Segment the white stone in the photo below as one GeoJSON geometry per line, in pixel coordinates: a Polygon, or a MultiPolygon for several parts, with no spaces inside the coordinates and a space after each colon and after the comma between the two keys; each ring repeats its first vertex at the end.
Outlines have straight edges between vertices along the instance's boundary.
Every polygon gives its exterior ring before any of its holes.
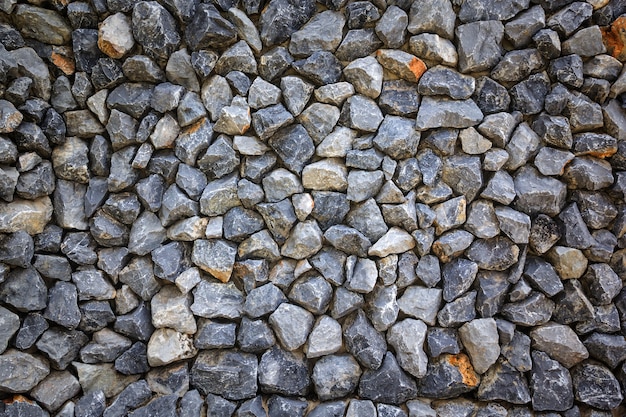
{"type": "Polygon", "coordinates": [[[193,343],[193,336],[180,333],[175,330],[167,328],[163,328],[155,330],[150,339],[147,346],[147,356],[148,362],[151,367],[163,366],[174,362],[194,357],[197,351],[193,343]]]}
{"type": "Polygon", "coordinates": [[[389,255],[402,253],[412,249],[415,247],[415,241],[411,235],[404,230],[397,227],[392,227],[373,245],[369,248],[368,255],[383,258],[389,255]]]}
{"type": "Polygon", "coordinates": [[[331,317],[324,315],[318,320],[310,334],[307,345],[305,347],[305,353],[308,358],[314,358],[335,353],[341,349],[342,345],[342,332],[341,325],[331,317]]]}

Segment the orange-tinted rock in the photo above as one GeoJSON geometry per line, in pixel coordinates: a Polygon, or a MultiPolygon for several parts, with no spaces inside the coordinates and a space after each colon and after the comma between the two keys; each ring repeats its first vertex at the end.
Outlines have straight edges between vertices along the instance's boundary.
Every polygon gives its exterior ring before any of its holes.
{"type": "Polygon", "coordinates": [[[610,27],[602,28],[602,32],[604,43],[607,49],[608,53],[617,59],[623,62],[626,61],[626,16],[622,16],[617,18],[610,27]]]}

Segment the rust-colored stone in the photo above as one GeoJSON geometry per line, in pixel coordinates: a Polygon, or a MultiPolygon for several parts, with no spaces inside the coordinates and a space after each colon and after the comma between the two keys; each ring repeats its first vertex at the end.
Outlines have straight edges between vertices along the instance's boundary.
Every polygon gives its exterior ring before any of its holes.
{"type": "Polygon", "coordinates": [[[61,70],[64,74],[69,75],[74,74],[75,70],[75,62],[70,50],[69,54],[68,51],[61,48],[53,48],[50,58],[51,62],[61,70]]]}
{"type": "Polygon", "coordinates": [[[458,369],[463,379],[463,383],[470,387],[476,387],[479,382],[477,374],[475,372],[467,355],[460,353],[462,354],[452,355],[448,356],[448,361],[450,364],[458,369]]]}
{"type": "Polygon", "coordinates": [[[609,54],[622,62],[626,62],[626,16],[621,16],[614,21],[611,26],[600,29],[602,30],[603,40],[609,54]]]}
{"type": "Polygon", "coordinates": [[[415,76],[415,82],[417,82],[427,69],[427,68],[424,62],[420,59],[416,57],[414,58],[413,58],[409,64],[409,68],[411,71],[415,76]]]}
{"type": "Polygon", "coordinates": [[[201,127],[207,122],[207,118],[203,118],[198,121],[183,130],[183,133],[187,134],[191,134],[195,133],[200,130],[201,127]]]}
{"type": "Polygon", "coordinates": [[[16,402],[21,403],[26,403],[31,404],[35,403],[31,400],[21,395],[17,394],[10,398],[4,399],[2,402],[8,405],[16,402]]]}

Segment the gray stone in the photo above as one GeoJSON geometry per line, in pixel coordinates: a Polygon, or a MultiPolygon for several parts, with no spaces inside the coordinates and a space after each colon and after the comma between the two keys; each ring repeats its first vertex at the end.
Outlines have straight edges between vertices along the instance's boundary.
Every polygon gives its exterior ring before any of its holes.
{"type": "Polygon", "coordinates": [[[572,379],[574,390],[575,399],[587,405],[604,410],[610,410],[614,408],[622,402],[623,396],[618,381],[612,373],[606,367],[592,363],[583,363],[572,370],[572,379]]]}
{"type": "Polygon", "coordinates": [[[522,167],[517,173],[514,179],[517,196],[516,208],[521,211],[531,215],[539,213],[543,213],[552,216],[557,215],[563,207],[565,203],[566,186],[561,182],[552,178],[541,176],[533,167],[522,167]]]}
{"type": "Polygon", "coordinates": [[[416,152],[420,139],[420,133],[415,130],[413,126],[413,121],[406,118],[394,116],[386,116],[382,122],[377,134],[374,138],[374,145],[383,152],[395,159],[402,159],[414,156],[416,152]]]}
{"type": "Polygon", "coordinates": [[[231,417],[237,407],[237,403],[229,401],[219,396],[209,393],[206,397],[206,411],[212,415],[219,417],[231,417]]]}
{"type": "Polygon", "coordinates": [[[428,362],[427,357],[423,349],[423,345],[426,338],[426,326],[421,320],[406,319],[394,325],[389,331],[387,338],[389,344],[394,347],[398,360],[398,364],[406,371],[417,378],[425,376],[428,362]]]}
{"type": "Polygon", "coordinates": [[[339,47],[337,49],[335,55],[341,61],[349,62],[370,55],[383,45],[373,28],[365,28],[363,29],[353,29],[348,31],[339,47]]]}
{"type": "Polygon", "coordinates": [[[399,405],[418,394],[415,382],[409,377],[404,372],[399,366],[395,358],[391,352],[387,352],[380,368],[375,370],[369,369],[364,372],[359,383],[359,396],[374,401],[399,405]]]}
{"type": "Polygon", "coordinates": [[[78,380],[68,371],[54,372],[49,375],[31,392],[32,397],[39,402],[48,410],[52,412],[56,411],[68,400],[77,395],[80,391],[80,386],[78,380]]]}
{"type": "Polygon", "coordinates": [[[608,264],[593,264],[588,267],[586,274],[581,278],[581,282],[586,291],[589,296],[590,301],[596,305],[605,305],[610,303],[620,290],[620,280],[618,276],[608,264]]]}
{"type": "MultiPolygon", "coordinates": [[[[41,335],[47,330],[49,326],[46,320],[38,313],[29,313],[24,319],[15,340],[15,346],[19,349],[27,349],[31,347],[41,335]]],[[[11,315],[3,314],[9,325],[11,321],[11,315]]],[[[10,338],[7,338],[7,344],[8,342],[10,338]]]]}
{"type": "Polygon", "coordinates": [[[463,22],[469,22],[481,20],[508,20],[529,7],[529,1],[523,0],[518,0],[504,4],[495,3],[489,0],[471,0],[463,3],[459,11],[459,19],[463,22]]]}
{"type": "Polygon", "coordinates": [[[320,399],[325,400],[330,400],[340,398],[351,394],[357,387],[359,378],[361,374],[361,370],[353,357],[349,355],[328,355],[317,361],[313,369],[312,380],[316,392],[320,399]]]}
{"type": "Polygon", "coordinates": [[[443,97],[435,97],[427,96],[423,98],[417,117],[416,128],[421,131],[428,129],[443,127],[456,128],[464,128],[473,126],[479,124],[484,117],[482,112],[478,107],[473,100],[454,100],[443,97]]]}
{"type": "Polygon", "coordinates": [[[491,20],[462,24],[456,28],[456,35],[459,40],[458,48],[459,60],[459,68],[462,73],[476,72],[492,68],[500,59],[502,53],[500,44],[504,35],[504,26],[499,21],[491,20]],[[477,50],[477,45],[483,45],[488,43],[489,47],[482,48],[477,50]]]}
{"type": "Polygon", "coordinates": [[[294,3],[282,0],[274,0],[263,10],[259,24],[260,26],[260,35],[264,45],[267,47],[281,43],[285,41],[305,23],[311,18],[315,11],[315,6],[314,2],[294,3]]]}
{"type": "Polygon", "coordinates": [[[287,299],[281,290],[272,283],[269,283],[251,290],[248,294],[244,306],[244,311],[246,315],[252,318],[257,318],[274,312],[279,305],[287,301],[287,299]]]}
{"type": "Polygon", "coordinates": [[[149,300],[158,292],[160,285],[153,275],[153,264],[149,257],[133,258],[128,265],[119,272],[119,281],[126,284],[132,289],[134,293],[141,297],[145,301],[149,300]]]}
{"type": "Polygon", "coordinates": [[[354,2],[355,4],[350,3],[346,9],[348,24],[349,29],[355,29],[362,28],[372,22],[377,21],[380,17],[379,9],[371,3],[363,1],[364,2],[354,2]]]}
{"type": "MultiPolygon", "coordinates": [[[[7,347],[9,342],[13,336],[20,328],[20,323],[19,316],[13,313],[4,307],[0,307],[0,352],[4,352],[7,347]]],[[[18,344],[16,342],[16,347],[18,344]]],[[[26,319],[25,324],[26,326],[26,319]]]]}
{"type": "Polygon", "coordinates": [[[115,370],[125,375],[130,375],[148,372],[150,369],[147,359],[147,346],[141,342],[136,342],[123,353],[115,359],[115,370]]]}
{"type": "Polygon", "coordinates": [[[141,341],[148,341],[151,335],[154,331],[154,327],[152,325],[150,312],[144,303],[141,303],[134,311],[126,315],[118,316],[115,322],[114,330],[125,335],[141,341]]]}
{"type": "Polygon", "coordinates": [[[218,46],[225,47],[235,42],[237,38],[237,32],[235,26],[221,15],[215,6],[211,4],[202,4],[197,7],[193,18],[186,28],[185,35],[187,43],[192,50],[196,51],[206,49],[210,49],[218,46]]]}
{"type": "Polygon", "coordinates": [[[207,318],[224,318],[231,319],[241,317],[244,305],[244,299],[243,295],[232,283],[224,284],[205,281],[201,281],[193,290],[194,298],[194,302],[190,307],[194,315],[207,318]]]}
{"type": "Polygon", "coordinates": [[[383,120],[383,116],[380,110],[374,101],[362,95],[356,95],[347,99],[343,106],[339,120],[340,123],[350,128],[368,132],[375,132],[383,120]]]}
{"type": "Polygon", "coordinates": [[[573,3],[563,8],[553,15],[547,22],[547,26],[555,30],[565,37],[570,37],[580,26],[584,22],[592,15],[593,8],[590,4],[582,2],[573,2],[573,3]]]}
{"type": "Polygon", "coordinates": [[[310,379],[307,368],[307,362],[301,353],[294,353],[283,350],[275,346],[264,353],[260,360],[258,369],[260,390],[265,393],[273,393],[291,396],[305,395],[309,391],[310,379]]]}
{"type": "Polygon", "coordinates": [[[435,66],[424,73],[419,81],[418,92],[423,95],[446,95],[453,99],[461,100],[469,98],[474,91],[475,83],[474,78],[460,74],[450,68],[442,66],[435,66]]]}
{"type": "Polygon", "coordinates": [[[454,14],[452,7],[452,3],[448,0],[430,0],[419,5],[413,4],[409,12],[410,20],[409,19],[408,31],[415,34],[426,32],[433,32],[444,38],[452,39],[454,35],[454,31],[455,19],[451,18],[454,14]]]}
{"type": "Polygon", "coordinates": [[[309,79],[315,84],[319,86],[336,83],[340,80],[342,67],[336,56],[327,51],[317,51],[307,58],[293,62],[292,66],[299,74],[309,79]]]}
{"type": "Polygon", "coordinates": [[[0,284],[0,300],[20,311],[26,312],[27,311],[41,310],[45,308],[47,303],[47,290],[45,284],[37,271],[33,267],[25,269],[14,269],[7,275],[6,280],[0,284]]]}
{"type": "Polygon", "coordinates": [[[316,15],[299,30],[295,32],[291,35],[289,46],[289,52],[295,56],[308,56],[317,51],[333,51],[339,46],[342,36],[342,30],[345,23],[345,19],[341,13],[330,11],[326,11],[316,15]]]}
{"type": "Polygon", "coordinates": [[[459,330],[459,336],[469,355],[475,371],[480,374],[485,373],[489,367],[495,363],[500,354],[500,347],[498,343],[498,334],[495,320],[491,318],[484,318],[482,319],[476,319],[462,326],[459,330]]]}
{"type": "Polygon", "coordinates": [[[89,339],[83,332],[76,330],[71,331],[58,328],[51,328],[46,331],[37,342],[36,346],[41,352],[45,353],[50,360],[53,368],[60,370],[64,370],[78,355],[81,348],[87,343],[89,339]]]}
{"type": "Polygon", "coordinates": [[[400,48],[405,43],[406,31],[409,20],[407,13],[399,7],[392,5],[385,10],[385,12],[377,23],[375,28],[377,36],[381,39],[387,48],[400,48]]]}
{"type": "Polygon", "coordinates": [[[513,19],[505,24],[505,36],[512,43],[515,48],[518,48],[526,46],[537,32],[545,27],[545,13],[542,7],[538,6],[534,6],[519,14],[513,19]]]}
{"type": "Polygon", "coordinates": [[[409,286],[398,300],[398,304],[400,311],[410,317],[422,320],[429,325],[435,325],[437,314],[441,305],[442,299],[442,290],[437,288],[428,288],[416,286],[409,286]]]}
{"type": "Polygon", "coordinates": [[[517,84],[510,89],[512,109],[520,111],[523,115],[537,114],[543,109],[549,89],[550,81],[548,75],[544,72],[531,75],[525,80],[517,84]]]}
{"type": "Polygon", "coordinates": [[[305,343],[313,325],[313,317],[311,313],[300,307],[288,303],[284,303],[279,305],[277,309],[269,316],[269,321],[283,347],[290,351],[297,349],[305,343]]]}
{"type": "Polygon", "coordinates": [[[14,393],[20,393],[27,392],[36,386],[51,372],[47,361],[39,357],[12,349],[10,349],[0,356],[0,364],[2,364],[0,373],[2,382],[0,385],[5,392],[14,393]]]}
{"type": "Polygon", "coordinates": [[[58,282],[49,290],[48,297],[48,304],[44,314],[45,318],[71,330],[75,329],[79,324],[81,320],[81,313],[78,307],[78,299],[76,287],[73,284],[65,282],[58,282]]]}
{"type": "MultiPolygon", "coordinates": [[[[486,372],[482,380],[477,393],[477,397],[484,401],[503,400],[510,403],[517,404],[525,404],[531,401],[530,395],[527,383],[522,373],[518,371],[506,361],[500,360],[486,372]]],[[[500,413],[496,414],[486,414],[485,415],[500,415],[500,413]]],[[[484,415],[479,413],[478,415],[484,415]]]]}
{"type": "Polygon", "coordinates": [[[570,368],[588,357],[589,355],[588,351],[571,328],[567,326],[551,322],[534,329],[530,333],[533,348],[543,351],[562,364],[566,367],[570,368]]]}

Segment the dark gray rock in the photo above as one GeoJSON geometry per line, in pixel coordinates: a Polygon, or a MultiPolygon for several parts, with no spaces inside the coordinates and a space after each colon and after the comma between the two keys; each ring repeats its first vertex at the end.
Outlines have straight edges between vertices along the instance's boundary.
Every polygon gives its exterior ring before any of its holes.
{"type": "Polygon", "coordinates": [[[583,342],[585,346],[590,352],[590,357],[601,361],[613,369],[617,368],[619,364],[626,358],[626,344],[623,339],[618,335],[612,335],[594,332],[583,342]]]}
{"type": "Polygon", "coordinates": [[[494,66],[499,60],[501,56],[501,48],[500,44],[504,35],[504,26],[498,21],[492,20],[469,23],[458,26],[456,30],[456,35],[459,40],[458,50],[459,56],[459,69],[463,73],[475,72],[488,69],[494,66]],[[476,50],[477,45],[482,45],[486,43],[490,44],[489,47],[476,50]]]}
{"type": "Polygon", "coordinates": [[[418,88],[418,92],[423,95],[446,95],[453,99],[461,100],[469,98],[474,92],[475,83],[474,78],[459,73],[445,66],[436,66],[426,71],[419,80],[418,88]]]}
{"type": "Polygon", "coordinates": [[[477,295],[477,291],[471,291],[451,302],[444,305],[436,316],[440,325],[444,327],[457,327],[472,320],[476,317],[475,307],[477,295]]]}
{"type": "Polygon", "coordinates": [[[237,341],[242,351],[247,352],[260,353],[275,345],[276,341],[273,333],[269,326],[265,321],[259,320],[253,321],[243,316],[237,337],[237,341]]]}
{"type": "Polygon", "coordinates": [[[381,93],[378,98],[378,103],[381,110],[388,114],[408,117],[415,116],[419,108],[420,100],[415,84],[404,80],[391,80],[389,81],[383,81],[381,93]]]}
{"type": "Polygon", "coordinates": [[[623,399],[623,395],[620,389],[619,383],[615,377],[606,367],[592,363],[583,363],[573,369],[571,373],[574,387],[574,393],[576,400],[593,407],[604,410],[610,410],[616,407],[623,399]]]}
{"type": "Polygon", "coordinates": [[[317,85],[320,86],[338,82],[341,76],[342,70],[341,62],[331,53],[327,51],[317,51],[310,55],[308,58],[296,61],[292,63],[293,68],[301,75],[307,78],[317,85]]]}
{"type": "Polygon", "coordinates": [[[524,276],[532,286],[543,292],[550,297],[555,295],[563,290],[563,285],[559,277],[553,267],[547,262],[540,258],[531,257],[526,260],[526,263],[524,269],[524,276]]]}
{"type": "Polygon", "coordinates": [[[278,417],[288,417],[292,416],[297,417],[303,417],[308,406],[307,402],[300,399],[294,399],[277,395],[273,395],[268,401],[268,413],[273,416],[278,417]]]}
{"type": "Polygon", "coordinates": [[[459,19],[463,22],[469,22],[481,20],[508,20],[529,7],[529,1],[523,0],[519,0],[504,4],[495,3],[489,0],[471,0],[463,3],[459,11],[459,19]]]}
{"type": "Polygon", "coordinates": [[[456,355],[445,354],[429,361],[428,370],[426,376],[420,380],[417,392],[421,396],[444,399],[453,398],[462,394],[473,390],[478,387],[480,380],[477,374],[475,373],[467,356],[463,353],[456,355]]]}
{"type": "Polygon", "coordinates": [[[538,292],[534,292],[529,296],[521,301],[505,304],[501,310],[501,314],[508,320],[514,323],[525,326],[534,326],[543,324],[549,321],[553,313],[555,307],[555,303],[549,299],[543,294],[538,292]]]}
{"type": "Polygon", "coordinates": [[[286,40],[314,15],[315,9],[315,3],[311,1],[307,1],[303,3],[297,3],[287,0],[272,0],[261,14],[260,24],[260,35],[264,45],[268,47],[281,43],[286,40]]]}
{"type": "Polygon", "coordinates": [[[552,29],[557,31],[561,35],[565,37],[570,37],[576,29],[578,29],[582,23],[591,17],[593,9],[590,4],[582,2],[573,2],[555,13],[547,22],[547,26],[552,29]]]}
{"type": "Polygon", "coordinates": [[[53,367],[59,370],[64,370],[78,355],[81,348],[88,342],[89,338],[83,332],[76,330],[71,331],[58,328],[52,328],[45,331],[36,344],[37,348],[49,358],[53,367]]]}
{"type": "Polygon", "coordinates": [[[487,371],[483,377],[476,396],[481,400],[491,401],[496,400],[503,400],[510,403],[517,404],[525,404],[531,401],[531,399],[527,383],[522,373],[517,370],[505,361],[499,361],[487,371]]]}
{"type": "Polygon", "coordinates": [[[276,394],[292,396],[306,395],[309,389],[310,381],[306,359],[299,353],[294,353],[283,350],[278,347],[273,347],[264,353],[261,358],[259,363],[258,370],[259,383],[261,392],[269,394],[276,394]]]}
{"type": "Polygon", "coordinates": [[[530,385],[532,396],[532,402],[533,408],[539,411],[567,411],[573,404],[574,397],[571,377],[568,371],[556,361],[551,359],[546,353],[539,351],[532,352],[533,366],[531,372],[530,385]]]}
{"type": "Polygon", "coordinates": [[[387,352],[381,366],[376,370],[366,370],[362,376],[359,385],[359,394],[362,398],[366,398],[375,401],[398,405],[413,397],[417,394],[417,389],[414,381],[403,372],[392,353],[387,352]],[[381,386],[386,388],[381,390],[381,386]]]}
{"type": "Polygon", "coordinates": [[[529,44],[533,36],[540,30],[544,28],[545,24],[545,13],[542,7],[538,6],[534,6],[522,12],[515,18],[505,24],[505,37],[512,43],[515,48],[519,48],[529,44]]]}
{"type": "Polygon", "coordinates": [[[118,316],[115,322],[114,330],[119,333],[144,342],[147,342],[154,331],[154,328],[151,322],[151,316],[149,308],[142,302],[135,310],[128,314],[120,316],[118,316]]]}
{"type": "Polygon", "coordinates": [[[383,44],[376,34],[374,29],[370,28],[366,28],[362,29],[352,29],[347,32],[342,42],[337,49],[335,55],[340,61],[349,62],[359,58],[362,58],[372,54],[383,45],[383,44]]]}
{"type": "Polygon", "coordinates": [[[141,2],[136,4],[133,10],[132,20],[133,36],[142,46],[146,54],[157,61],[162,63],[166,62],[171,53],[175,51],[180,42],[180,36],[176,29],[176,22],[169,12],[162,6],[155,2],[141,2]]]}
{"type": "Polygon", "coordinates": [[[379,369],[383,361],[383,357],[387,347],[385,340],[382,336],[370,323],[363,311],[359,310],[358,312],[353,314],[346,319],[343,326],[343,332],[347,350],[358,360],[360,364],[369,369],[379,369]],[[368,336],[363,337],[364,334],[368,336]]]}
{"type": "Polygon", "coordinates": [[[79,324],[81,320],[81,313],[78,307],[78,299],[76,287],[73,284],[65,282],[58,282],[48,291],[48,304],[44,313],[45,318],[62,326],[71,330],[75,329],[79,324]]]}
{"type": "Polygon", "coordinates": [[[235,350],[223,350],[217,354],[207,351],[201,352],[196,358],[190,373],[191,386],[197,389],[204,395],[213,394],[232,400],[237,400],[255,397],[257,390],[257,382],[258,362],[254,355],[246,353],[241,353],[235,350]],[[225,376],[222,371],[225,367],[233,371],[225,376]]]}
{"type": "Polygon", "coordinates": [[[565,204],[566,185],[561,182],[552,178],[541,176],[533,167],[522,167],[517,173],[514,179],[517,196],[516,208],[525,213],[531,215],[541,213],[553,216],[558,214],[565,204]]]}
{"type": "Polygon", "coordinates": [[[12,306],[19,311],[28,311],[41,310],[45,308],[47,303],[47,289],[40,275],[33,267],[25,269],[15,269],[8,274],[6,279],[0,286],[0,300],[12,306]]]}
{"type": "Polygon", "coordinates": [[[525,115],[530,115],[539,113],[543,108],[549,89],[550,81],[546,73],[542,72],[531,75],[525,80],[512,87],[510,91],[512,109],[519,111],[525,115]]]}
{"type": "Polygon", "coordinates": [[[430,0],[420,5],[412,4],[409,12],[410,20],[409,19],[408,31],[413,34],[428,32],[435,33],[442,37],[449,39],[453,39],[455,21],[452,17],[454,13],[451,2],[447,0],[430,0]]]}
{"type": "Polygon", "coordinates": [[[0,356],[0,362],[3,366],[0,367],[0,374],[2,377],[2,382],[1,386],[4,392],[17,393],[26,392],[33,388],[43,380],[51,372],[47,361],[38,356],[36,356],[13,349],[10,349],[0,356]]]}
{"type": "Polygon", "coordinates": [[[115,370],[125,375],[133,375],[148,372],[150,369],[147,358],[147,348],[145,344],[141,342],[136,342],[115,359],[115,370]]]}
{"type": "Polygon", "coordinates": [[[120,417],[127,414],[131,410],[136,408],[147,401],[151,396],[151,392],[145,380],[130,383],[109,406],[104,410],[103,417],[120,417]]]}
{"type": "Polygon", "coordinates": [[[447,328],[431,327],[427,333],[427,340],[428,352],[431,357],[435,358],[445,353],[456,355],[461,352],[461,345],[456,330],[452,328],[447,328]]]}

